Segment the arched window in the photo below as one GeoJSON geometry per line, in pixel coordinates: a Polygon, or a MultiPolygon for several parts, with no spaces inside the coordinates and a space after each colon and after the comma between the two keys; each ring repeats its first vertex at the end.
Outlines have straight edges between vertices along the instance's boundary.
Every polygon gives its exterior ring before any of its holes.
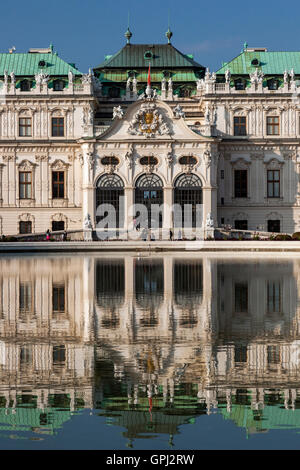
{"type": "Polygon", "coordinates": [[[174,195],[174,202],[177,207],[175,205],[174,222],[175,227],[196,227],[196,225],[201,225],[202,221],[202,184],[200,178],[196,175],[192,173],[183,174],[178,177],[175,182],[174,195]]]}
{"type": "MultiPolygon", "coordinates": [[[[124,223],[124,202],[122,196],[124,196],[124,185],[122,179],[118,175],[114,174],[105,174],[99,178],[96,187],[96,211],[99,206],[103,204],[110,204],[114,207],[116,214],[115,221],[108,222],[107,228],[116,228],[123,227],[124,223]]],[[[105,213],[101,216],[96,216],[96,222],[98,223],[109,214],[105,213]]]]}
{"type": "Polygon", "coordinates": [[[164,272],[163,261],[160,259],[147,259],[143,258],[141,259],[137,259],[135,263],[135,293],[137,306],[143,310],[143,314],[140,319],[140,325],[144,327],[152,327],[158,325],[158,317],[157,312],[164,299],[164,272]]]}
{"type": "MultiPolygon", "coordinates": [[[[141,222],[142,227],[149,228],[154,227],[158,228],[157,225],[161,228],[162,226],[162,215],[160,211],[159,216],[158,222],[155,218],[155,209],[157,209],[157,205],[163,204],[163,183],[161,179],[156,175],[152,173],[148,174],[144,174],[139,177],[136,183],[135,194],[135,204],[140,204],[144,205],[147,209],[147,218],[141,222]]],[[[138,210],[136,215],[140,215],[138,210]]]]}

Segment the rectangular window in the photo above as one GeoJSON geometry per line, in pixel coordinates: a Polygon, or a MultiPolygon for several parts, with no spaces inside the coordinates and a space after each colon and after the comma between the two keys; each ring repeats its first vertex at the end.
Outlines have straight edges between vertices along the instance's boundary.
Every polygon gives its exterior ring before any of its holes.
{"type": "Polygon", "coordinates": [[[234,196],[237,198],[242,198],[247,197],[247,170],[235,170],[234,173],[234,196]]]}
{"type": "Polygon", "coordinates": [[[66,357],[65,345],[60,345],[58,346],[53,346],[53,362],[54,364],[58,364],[65,363],[66,357]]]}
{"type": "Polygon", "coordinates": [[[19,198],[22,199],[31,199],[32,195],[32,173],[30,172],[19,172],[19,198]]]}
{"type": "Polygon", "coordinates": [[[27,345],[20,348],[20,365],[22,366],[31,365],[33,356],[32,353],[32,347],[31,345],[27,345]]]}
{"type": "Polygon", "coordinates": [[[275,346],[271,345],[267,347],[267,360],[268,364],[279,364],[280,362],[280,349],[278,345],[275,346]]]}
{"type": "Polygon", "coordinates": [[[279,135],[279,117],[277,116],[268,116],[267,119],[267,135],[279,135]]]}
{"type": "Polygon", "coordinates": [[[31,118],[19,118],[19,136],[21,137],[25,136],[26,137],[32,136],[32,133],[31,118]]]}
{"type": "Polygon", "coordinates": [[[240,230],[248,230],[248,221],[246,220],[235,220],[234,223],[235,225],[235,229],[240,230]]]}
{"type": "Polygon", "coordinates": [[[63,231],[65,226],[65,225],[64,221],[52,221],[52,230],[53,232],[58,231],[63,231]]]}
{"type": "Polygon", "coordinates": [[[53,312],[65,313],[65,286],[64,284],[60,284],[58,285],[53,285],[52,299],[53,307],[53,312]]]}
{"type": "Polygon", "coordinates": [[[234,135],[237,136],[245,136],[246,134],[246,117],[244,116],[235,116],[234,119],[234,135]]]}
{"type": "Polygon", "coordinates": [[[234,350],[235,355],[234,359],[235,363],[247,363],[247,346],[241,345],[235,345],[235,352],[234,350]]]}
{"type": "Polygon", "coordinates": [[[221,179],[224,179],[224,170],[221,170],[221,179]]]}
{"type": "Polygon", "coordinates": [[[280,196],[280,171],[278,170],[268,170],[267,173],[267,194],[268,198],[279,198],[280,196]]]}
{"type": "Polygon", "coordinates": [[[21,234],[25,234],[32,233],[32,222],[30,221],[20,221],[19,226],[19,233],[21,234]]]}
{"type": "Polygon", "coordinates": [[[32,287],[31,283],[27,282],[25,283],[21,283],[19,287],[19,307],[20,313],[24,313],[31,312],[32,310],[32,287]]]}
{"type": "Polygon", "coordinates": [[[267,285],[267,313],[280,313],[281,311],[281,285],[280,281],[269,281],[267,285]]]}
{"type": "Polygon", "coordinates": [[[235,283],[235,312],[238,313],[247,313],[248,311],[248,283],[235,283]]]}
{"type": "Polygon", "coordinates": [[[280,220],[269,220],[267,221],[268,225],[268,232],[271,232],[280,233],[280,220]]]}
{"type": "Polygon", "coordinates": [[[59,198],[63,199],[65,194],[64,183],[65,180],[64,171],[53,171],[52,174],[52,198],[55,199],[59,198]]]}
{"type": "Polygon", "coordinates": [[[52,136],[55,137],[63,137],[64,135],[64,118],[52,118],[52,136]]]}

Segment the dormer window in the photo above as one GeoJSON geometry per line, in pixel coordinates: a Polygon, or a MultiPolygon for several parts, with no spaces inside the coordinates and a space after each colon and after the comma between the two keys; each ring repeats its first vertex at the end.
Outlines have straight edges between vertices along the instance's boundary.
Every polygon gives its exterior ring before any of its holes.
{"type": "Polygon", "coordinates": [[[144,54],[144,59],[149,60],[153,58],[153,53],[150,51],[146,51],[144,54]]]}
{"type": "Polygon", "coordinates": [[[39,67],[45,67],[46,66],[46,62],[44,60],[40,60],[38,64],[39,67]]]}
{"type": "Polygon", "coordinates": [[[27,92],[31,90],[31,82],[29,80],[25,79],[20,82],[20,90],[23,92],[27,92]]]}
{"type": "Polygon", "coordinates": [[[256,58],[255,58],[251,61],[251,65],[255,67],[258,67],[260,65],[260,61],[256,58]]]}
{"type": "Polygon", "coordinates": [[[238,90],[245,90],[245,80],[244,80],[240,78],[236,80],[235,81],[235,89],[238,90]]]}
{"type": "Polygon", "coordinates": [[[274,79],[269,79],[267,83],[269,91],[270,90],[277,90],[278,88],[278,80],[274,79]]]}
{"type": "Polygon", "coordinates": [[[64,87],[64,82],[65,81],[57,79],[59,80],[54,80],[53,83],[53,91],[63,91],[64,87]]]}

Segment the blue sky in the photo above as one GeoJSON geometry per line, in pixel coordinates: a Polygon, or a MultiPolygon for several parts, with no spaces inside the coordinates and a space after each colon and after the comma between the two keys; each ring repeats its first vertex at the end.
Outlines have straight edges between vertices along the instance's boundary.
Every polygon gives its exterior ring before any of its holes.
{"type": "Polygon", "coordinates": [[[74,62],[81,71],[87,72],[89,67],[95,66],[102,62],[105,55],[117,52],[125,43],[124,33],[127,28],[128,12],[130,13],[130,28],[133,34],[132,43],[166,43],[165,33],[168,26],[168,18],[170,14],[170,27],[174,34],[172,44],[184,53],[192,53],[197,61],[213,70],[217,70],[222,65],[222,61],[227,61],[239,54],[245,40],[251,46],[266,47],[270,50],[300,50],[299,26],[300,2],[295,0],[287,2],[255,0],[244,2],[239,1],[175,0],[52,0],[46,3],[41,0],[14,0],[14,2],[1,2],[0,16],[1,26],[0,30],[1,52],[8,52],[9,47],[16,46],[16,52],[25,52],[31,47],[46,47],[52,42],[59,55],[68,62],[74,62]]]}

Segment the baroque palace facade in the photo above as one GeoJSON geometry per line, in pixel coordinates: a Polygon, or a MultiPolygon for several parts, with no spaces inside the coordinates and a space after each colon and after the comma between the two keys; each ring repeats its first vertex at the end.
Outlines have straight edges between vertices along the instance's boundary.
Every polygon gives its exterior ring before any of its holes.
{"type": "MultiPolygon", "coordinates": [[[[129,28],[125,34],[127,42],[122,49],[86,74],[82,74],[75,65],[64,62],[53,49],[31,49],[25,54],[12,52],[0,54],[0,234],[9,235],[89,228],[95,228],[105,215],[105,211],[97,213],[99,204],[112,204],[116,211],[116,218],[110,228],[117,227],[121,235],[132,229],[135,212],[131,209],[133,204],[142,204],[148,208],[153,204],[163,205],[159,220],[160,237],[169,237],[169,228],[196,227],[199,216],[204,222],[199,232],[200,238],[214,228],[229,225],[238,229],[293,233],[300,227],[299,169],[300,105],[298,97],[300,70],[300,52],[269,52],[264,48],[250,48],[245,44],[241,53],[214,73],[179,51],[171,43],[172,33],[168,30],[166,44],[132,44],[129,28]],[[183,210],[179,214],[172,211],[172,203],[183,210]],[[149,64],[151,67],[151,84],[147,84],[149,64]],[[201,213],[195,209],[201,205],[201,213]]],[[[149,212],[148,223],[153,226],[153,217],[149,212]]]]}

